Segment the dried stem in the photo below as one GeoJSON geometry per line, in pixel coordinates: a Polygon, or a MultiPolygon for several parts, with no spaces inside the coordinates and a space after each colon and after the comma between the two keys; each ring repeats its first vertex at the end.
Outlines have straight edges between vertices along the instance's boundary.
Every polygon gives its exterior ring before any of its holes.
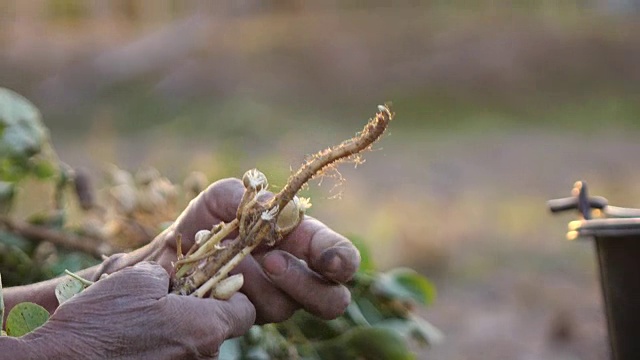
{"type": "MultiPolygon", "coordinates": [[[[182,277],[193,269],[195,261],[202,260],[214,255],[217,249],[216,246],[230,234],[238,228],[239,219],[234,219],[231,223],[225,224],[215,233],[212,236],[207,242],[203,244],[196,250],[191,253],[191,249],[184,258],[178,261],[174,265],[176,272],[176,278],[180,278],[182,277]]],[[[194,247],[200,245],[194,244],[194,247]]]]}
{"type": "Polygon", "coordinates": [[[224,224],[220,230],[214,234],[214,238],[204,244],[197,250],[193,254],[193,256],[196,256],[213,251],[216,245],[220,243],[223,240],[230,234],[237,229],[238,225],[238,219],[234,219],[233,221],[227,224],[224,224]]]}
{"type": "Polygon", "coordinates": [[[220,269],[213,277],[208,280],[199,288],[193,294],[198,297],[203,297],[216,285],[222,280],[227,277],[229,272],[234,268],[248,255],[260,244],[256,243],[244,248],[220,269]]]}

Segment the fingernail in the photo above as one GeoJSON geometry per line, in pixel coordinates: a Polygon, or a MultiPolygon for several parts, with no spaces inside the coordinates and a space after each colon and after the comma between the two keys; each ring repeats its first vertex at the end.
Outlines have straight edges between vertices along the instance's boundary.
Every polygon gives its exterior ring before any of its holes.
{"type": "Polygon", "coordinates": [[[266,272],[273,276],[278,276],[284,274],[288,267],[288,261],[281,254],[275,253],[271,253],[267,255],[263,258],[262,265],[266,272]]]}
{"type": "Polygon", "coordinates": [[[343,271],[343,260],[338,251],[332,249],[328,249],[322,256],[322,260],[324,267],[325,271],[330,274],[335,274],[339,272],[343,271]]]}
{"type": "Polygon", "coordinates": [[[341,274],[345,272],[344,268],[345,264],[341,251],[337,248],[329,248],[322,253],[320,260],[320,268],[322,273],[327,277],[333,280],[337,281],[341,281],[341,274]]]}
{"type": "Polygon", "coordinates": [[[345,282],[350,280],[355,272],[356,272],[360,262],[358,253],[351,248],[343,247],[334,247],[325,250],[321,255],[320,259],[319,268],[324,276],[338,282],[345,282]]]}

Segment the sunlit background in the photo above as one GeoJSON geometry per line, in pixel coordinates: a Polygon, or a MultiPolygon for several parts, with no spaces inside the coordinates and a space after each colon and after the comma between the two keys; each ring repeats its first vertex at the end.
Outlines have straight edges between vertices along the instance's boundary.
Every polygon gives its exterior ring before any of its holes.
{"type": "Polygon", "coordinates": [[[566,225],[573,215],[551,217],[544,204],[548,198],[568,196],[574,180],[585,179],[594,193],[605,196],[615,205],[640,207],[640,13],[639,0],[443,1],[439,0],[311,1],[292,0],[194,1],[158,0],[85,1],[75,0],[0,0],[0,85],[24,94],[40,108],[60,157],[72,166],[90,168],[97,182],[105,165],[112,162],[130,170],[151,164],[177,183],[193,170],[203,171],[212,179],[241,176],[246,169],[260,167],[279,186],[310,152],[340,141],[359,130],[380,103],[391,102],[397,115],[388,133],[355,171],[351,164],[341,168],[344,181],[314,182],[307,191],[314,203],[311,213],[342,233],[366,239],[380,269],[403,265],[416,268],[438,285],[439,300],[423,314],[446,334],[446,342],[419,354],[424,359],[603,359],[608,351],[592,243],[564,241],[566,225]]]}

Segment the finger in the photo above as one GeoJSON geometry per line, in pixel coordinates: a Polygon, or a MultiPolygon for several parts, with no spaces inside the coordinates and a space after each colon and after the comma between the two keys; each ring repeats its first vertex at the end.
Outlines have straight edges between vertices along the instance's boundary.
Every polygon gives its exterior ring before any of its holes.
{"type": "Polygon", "coordinates": [[[235,178],[229,178],[227,179],[219,180],[212,184],[202,195],[204,203],[209,213],[222,221],[228,222],[234,219],[245,189],[244,186],[240,180],[235,178]]]}
{"type": "Polygon", "coordinates": [[[321,222],[313,218],[306,216],[299,226],[295,229],[284,239],[276,246],[280,249],[290,253],[308,263],[309,267],[327,279],[342,283],[349,281],[354,275],[358,268],[361,260],[359,251],[348,239],[332,230],[321,222]]]}
{"type": "Polygon", "coordinates": [[[266,255],[262,260],[262,265],[273,283],[297,302],[302,305],[305,310],[324,319],[334,319],[343,313],[350,302],[350,293],[346,287],[337,283],[328,281],[314,272],[302,261],[283,251],[275,250],[266,255]]]}
{"type": "Polygon", "coordinates": [[[241,291],[249,297],[256,308],[257,316],[256,321],[258,324],[282,322],[292,316],[295,311],[301,307],[300,305],[284,292],[276,287],[267,276],[260,265],[256,261],[253,257],[247,256],[232,272],[233,274],[238,273],[242,273],[245,278],[241,291]]]}
{"type": "Polygon", "coordinates": [[[255,323],[256,312],[254,306],[244,294],[237,293],[228,300],[224,301],[190,296],[182,296],[171,294],[167,296],[167,301],[169,305],[169,309],[179,309],[179,311],[170,310],[171,313],[179,317],[178,322],[182,324],[189,324],[189,328],[193,331],[193,336],[201,338],[215,348],[220,346],[223,341],[229,338],[240,336],[247,332],[251,326],[255,323]]]}
{"type": "Polygon", "coordinates": [[[177,236],[179,233],[182,237],[183,250],[186,251],[193,243],[196,233],[201,230],[210,228],[221,221],[229,222],[235,218],[237,209],[241,200],[244,191],[244,187],[241,181],[233,178],[216,181],[198,196],[190,202],[188,206],[175,221],[175,225],[170,236],[177,236]]]}
{"type": "Polygon", "coordinates": [[[247,296],[241,293],[237,293],[228,300],[220,302],[220,306],[215,308],[223,315],[220,318],[223,325],[225,339],[241,336],[248,331],[255,322],[256,316],[256,309],[247,297],[247,296]]]}
{"type": "MultiPolygon", "coordinates": [[[[95,285],[100,285],[105,292],[114,292],[126,294],[135,293],[145,293],[151,298],[161,298],[167,294],[169,287],[169,274],[159,265],[152,262],[140,262],[132,267],[128,267],[114,273],[103,279],[98,281],[95,285]]],[[[87,291],[94,287],[90,286],[87,291]]]]}
{"type": "Polygon", "coordinates": [[[140,262],[134,266],[125,268],[108,276],[100,280],[63,304],[61,306],[74,306],[84,302],[99,304],[117,299],[122,299],[129,296],[135,296],[138,294],[144,294],[139,300],[157,300],[167,295],[169,287],[169,275],[161,266],[155,263],[147,262],[140,262]]]}

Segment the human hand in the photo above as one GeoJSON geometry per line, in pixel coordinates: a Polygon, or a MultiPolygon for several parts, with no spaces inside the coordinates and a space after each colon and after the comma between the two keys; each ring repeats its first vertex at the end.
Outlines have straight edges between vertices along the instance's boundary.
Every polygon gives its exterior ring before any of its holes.
{"type": "Polygon", "coordinates": [[[117,272],[97,282],[81,293],[59,306],[46,324],[21,338],[26,343],[28,351],[36,358],[62,359],[75,358],[162,359],[199,358],[216,358],[221,344],[226,339],[244,334],[255,321],[255,309],[244,294],[235,294],[229,301],[224,301],[169,294],[169,274],[160,266],[145,261],[117,272]]]}
{"type": "MultiPolygon", "coordinates": [[[[351,279],[360,264],[360,255],[352,243],[320,222],[310,217],[305,217],[301,224],[290,234],[273,247],[260,246],[234,270],[235,274],[241,271],[246,278],[242,290],[256,307],[258,323],[278,322],[288,319],[298,308],[303,308],[316,315],[326,319],[334,318],[343,313],[350,301],[350,294],[347,288],[341,284],[351,279]]],[[[229,222],[234,219],[244,190],[242,182],[236,179],[224,179],[216,182],[194,199],[170,228],[153,241],[153,245],[161,250],[152,258],[171,272],[171,262],[176,261],[176,237],[180,234],[182,238],[182,250],[187,251],[193,244],[193,240],[197,231],[210,228],[221,221],[229,222]]]]}

